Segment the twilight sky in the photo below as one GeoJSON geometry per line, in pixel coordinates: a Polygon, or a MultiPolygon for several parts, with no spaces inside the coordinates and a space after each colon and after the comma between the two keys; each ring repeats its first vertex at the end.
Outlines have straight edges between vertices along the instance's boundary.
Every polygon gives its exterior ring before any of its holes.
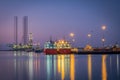
{"type": "Polygon", "coordinates": [[[18,16],[19,30],[19,42],[22,42],[22,37],[23,23],[22,18],[23,20],[23,16],[28,16],[29,20],[29,32],[32,32],[33,34],[33,38],[34,42],[40,42],[42,46],[43,45],[45,41],[49,40],[50,36],[52,36],[54,41],[56,39],[62,39],[64,35],[68,41],[72,39],[69,37],[69,33],[72,32],[76,35],[74,36],[75,40],[75,43],[73,43],[77,46],[84,46],[90,41],[93,46],[102,46],[101,40],[103,33],[102,29],[101,31],[101,26],[105,25],[108,28],[104,32],[106,40],[105,44],[108,45],[114,44],[117,41],[120,45],[120,1],[118,0],[70,0],[51,0],[47,1],[43,0],[0,0],[0,44],[13,43],[14,41],[14,16],[18,16]],[[92,34],[92,38],[90,40],[87,36],[88,32],[92,34]]]}

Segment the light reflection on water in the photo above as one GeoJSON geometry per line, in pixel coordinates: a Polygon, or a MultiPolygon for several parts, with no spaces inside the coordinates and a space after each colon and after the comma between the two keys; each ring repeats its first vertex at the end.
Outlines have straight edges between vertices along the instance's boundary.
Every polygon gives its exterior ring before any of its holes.
{"type": "Polygon", "coordinates": [[[57,80],[55,79],[59,80],[58,79],[64,80],[64,79],[68,80],[69,79],[74,80],[75,72],[75,63],[74,65],[75,62],[74,55],[47,55],[47,60],[46,64],[47,68],[47,80],[48,80],[52,79],[50,80],[54,79],[57,80]],[[51,73],[52,71],[52,75],[51,73]]]}
{"type": "Polygon", "coordinates": [[[119,55],[117,55],[117,74],[119,78],[119,55]]]}
{"type": "Polygon", "coordinates": [[[90,55],[88,55],[88,79],[91,80],[92,80],[92,56],[90,55]]]}
{"type": "Polygon", "coordinates": [[[102,77],[98,77],[97,80],[118,80],[120,79],[119,68],[120,58],[119,60],[120,55],[73,55],[75,54],[67,55],[49,55],[39,54],[31,52],[27,53],[28,52],[0,52],[0,80],[76,80],[80,79],[83,80],[96,80],[96,76],[102,75],[100,76],[102,77]]]}
{"type": "Polygon", "coordinates": [[[107,56],[106,55],[102,55],[102,80],[107,80],[107,73],[106,64],[106,60],[107,56]]]}

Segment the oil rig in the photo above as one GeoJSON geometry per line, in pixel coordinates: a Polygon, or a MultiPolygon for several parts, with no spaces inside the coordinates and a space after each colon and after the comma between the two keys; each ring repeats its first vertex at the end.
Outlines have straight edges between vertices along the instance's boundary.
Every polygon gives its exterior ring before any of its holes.
{"type": "Polygon", "coordinates": [[[32,35],[34,34],[30,33],[29,34],[28,36],[28,16],[24,16],[23,19],[23,30],[22,43],[18,43],[18,16],[14,16],[14,42],[12,48],[13,50],[17,51],[21,50],[19,51],[32,51],[33,49],[33,39],[32,35]]]}

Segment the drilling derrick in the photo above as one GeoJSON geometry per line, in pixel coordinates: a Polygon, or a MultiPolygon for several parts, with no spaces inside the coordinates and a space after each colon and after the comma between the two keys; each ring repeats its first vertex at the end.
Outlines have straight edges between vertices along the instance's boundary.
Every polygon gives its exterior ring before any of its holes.
{"type": "Polygon", "coordinates": [[[23,44],[26,45],[28,44],[28,16],[24,16],[23,19],[23,44]]]}
{"type": "Polygon", "coordinates": [[[18,17],[16,16],[14,16],[14,41],[15,45],[18,45],[18,17]]]}
{"type": "Polygon", "coordinates": [[[29,45],[32,46],[33,44],[33,34],[31,32],[29,35],[29,45]]]}

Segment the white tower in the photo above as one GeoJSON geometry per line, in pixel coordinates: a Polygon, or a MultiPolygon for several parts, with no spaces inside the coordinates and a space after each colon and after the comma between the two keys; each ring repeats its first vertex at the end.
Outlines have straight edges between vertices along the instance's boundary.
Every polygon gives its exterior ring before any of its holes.
{"type": "Polygon", "coordinates": [[[32,47],[33,43],[33,34],[31,33],[29,33],[29,45],[31,45],[32,47]]]}

